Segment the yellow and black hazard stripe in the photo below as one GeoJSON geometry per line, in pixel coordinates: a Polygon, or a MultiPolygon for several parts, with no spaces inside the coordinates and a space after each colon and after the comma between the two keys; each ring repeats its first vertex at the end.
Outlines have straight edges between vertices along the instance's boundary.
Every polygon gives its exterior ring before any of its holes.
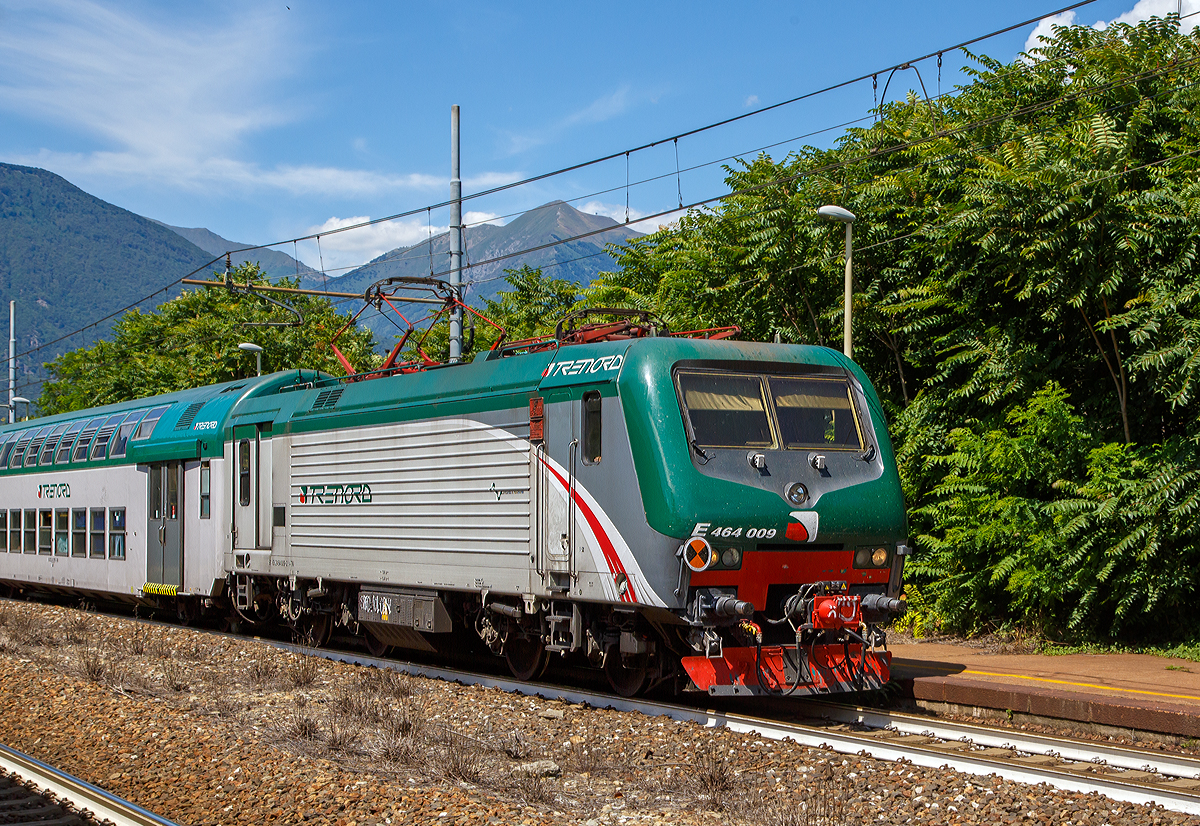
{"type": "Polygon", "coordinates": [[[142,587],[143,594],[152,594],[164,596],[177,596],[178,587],[175,585],[171,585],[146,582],[142,587]]]}

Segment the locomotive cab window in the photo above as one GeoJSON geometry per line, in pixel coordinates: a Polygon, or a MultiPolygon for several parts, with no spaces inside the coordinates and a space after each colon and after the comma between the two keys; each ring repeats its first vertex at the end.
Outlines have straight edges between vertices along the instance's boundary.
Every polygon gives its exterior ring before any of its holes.
{"type": "Polygon", "coordinates": [[[582,455],[585,465],[593,465],[599,463],[602,457],[601,396],[598,391],[589,391],[583,395],[582,404],[582,455]]]}
{"type": "Polygon", "coordinates": [[[678,388],[695,443],[702,447],[745,448],[769,448],[775,445],[768,412],[762,378],[758,376],[728,373],[681,372],[677,374],[678,388]]]}
{"type": "Polygon", "coordinates": [[[863,439],[848,384],[844,379],[771,377],[769,383],[775,405],[782,444],[789,449],[863,450],[863,439]]]}

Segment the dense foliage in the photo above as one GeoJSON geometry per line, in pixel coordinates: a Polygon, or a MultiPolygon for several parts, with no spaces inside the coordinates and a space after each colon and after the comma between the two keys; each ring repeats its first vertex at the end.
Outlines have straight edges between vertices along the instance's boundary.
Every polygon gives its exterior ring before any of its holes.
{"type": "MultiPolygon", "coordinates": [[[[340,376],[343,372],[328,343],[346,321],[327,299],[306,296],[288,297],[287,302],[302,314],[301,326],[261,326],[291,320],[295,317],[258,297],[215,287],[190,290],[150,312],[128,311],[114,326],[112,337],[89,348],[67,352],[46,366],[52,379],[45,384],[37,405],[43,416],[217,383],[255,374],[256,355],[239,350],[237,344],[248,341],[263,347],[262,368],[264,373],[293,368],[315,368],[340,376]]],[[[368,367],[376,362],[371,332],[351,328],[337,342],[354,365],[368,367]]],[[[244,264],[232,274],[236,283],[267,283],[257,265],[244,264]]]]}
{"type": "Polygon", "coordinates": [[[890,410],[918,550],[908,569],[941,622],[964,631],[1016,621],[1064,637],[1114,637],[1173,631],[1200,584],[1200,493],[1197,448],[1200,438],[1200,272],[1197,263],[1200,149],[1200,35],[1180,33],[1173,19],[1128,26],[1060,28],[1054,41],[1009,65],[978,57],[969,82],[941,100],[910,99],[885,105],[872,128],[850,130],[833,150],[806,149],[776,163],[766,156],[728,168],[729,197],[715,210],[697,212],[620,250],[620,269],[592,285],[589,301],[654,309],[677,328],[740,324],[749,337],[840,347],[843,227],[817,218],[818,205],[836,203],[855,212],[854,357],[868,370],[890,410]]]}

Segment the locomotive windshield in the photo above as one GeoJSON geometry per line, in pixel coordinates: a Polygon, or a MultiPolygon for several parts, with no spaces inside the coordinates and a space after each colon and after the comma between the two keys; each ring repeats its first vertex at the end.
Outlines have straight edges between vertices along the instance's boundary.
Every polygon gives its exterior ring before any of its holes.
{"type": "Polygon", "coordinates": [[[831,379],[770,377],[769,381],[783,444],[788,449],[830,449],[863,450],[863,442],[846,380],[831,379]]]}
{"type": "Polygon", "coordinates": [[[679,372],[678,379],[685,410],[691,423],[694,438],[699,445],[719,447],[773,447],[775,443],[768,415],[762,378],[757,376],[722,373],[701,373],[679,372]]]}
{"type": "Polygon", "coordinates": [[[863,450],[863,439],[849,384],[845,378],[823,377],[764,376],[723,372],[681,371],[676,376],[684,411],[697,446],[717,448],[767,448],[845,450],[863,450]]]}

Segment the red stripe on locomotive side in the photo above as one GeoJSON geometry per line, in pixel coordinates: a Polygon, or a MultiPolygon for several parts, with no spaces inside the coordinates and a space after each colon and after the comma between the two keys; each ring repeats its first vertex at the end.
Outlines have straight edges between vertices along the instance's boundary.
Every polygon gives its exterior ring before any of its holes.
{"type": "Polygon", "coordinates": [[[543,459],[538,457],[540,462],[550,471],[576,503],[600,543],[603,555],[613,575],[620,573],[625,575],[627,584],[627,592],[620,596],[621,601],[637,602],[634,585],[623,566],[611,540],[590,507],[576,492],[571,491],[569,484],[558,472],[543,459]]]}

